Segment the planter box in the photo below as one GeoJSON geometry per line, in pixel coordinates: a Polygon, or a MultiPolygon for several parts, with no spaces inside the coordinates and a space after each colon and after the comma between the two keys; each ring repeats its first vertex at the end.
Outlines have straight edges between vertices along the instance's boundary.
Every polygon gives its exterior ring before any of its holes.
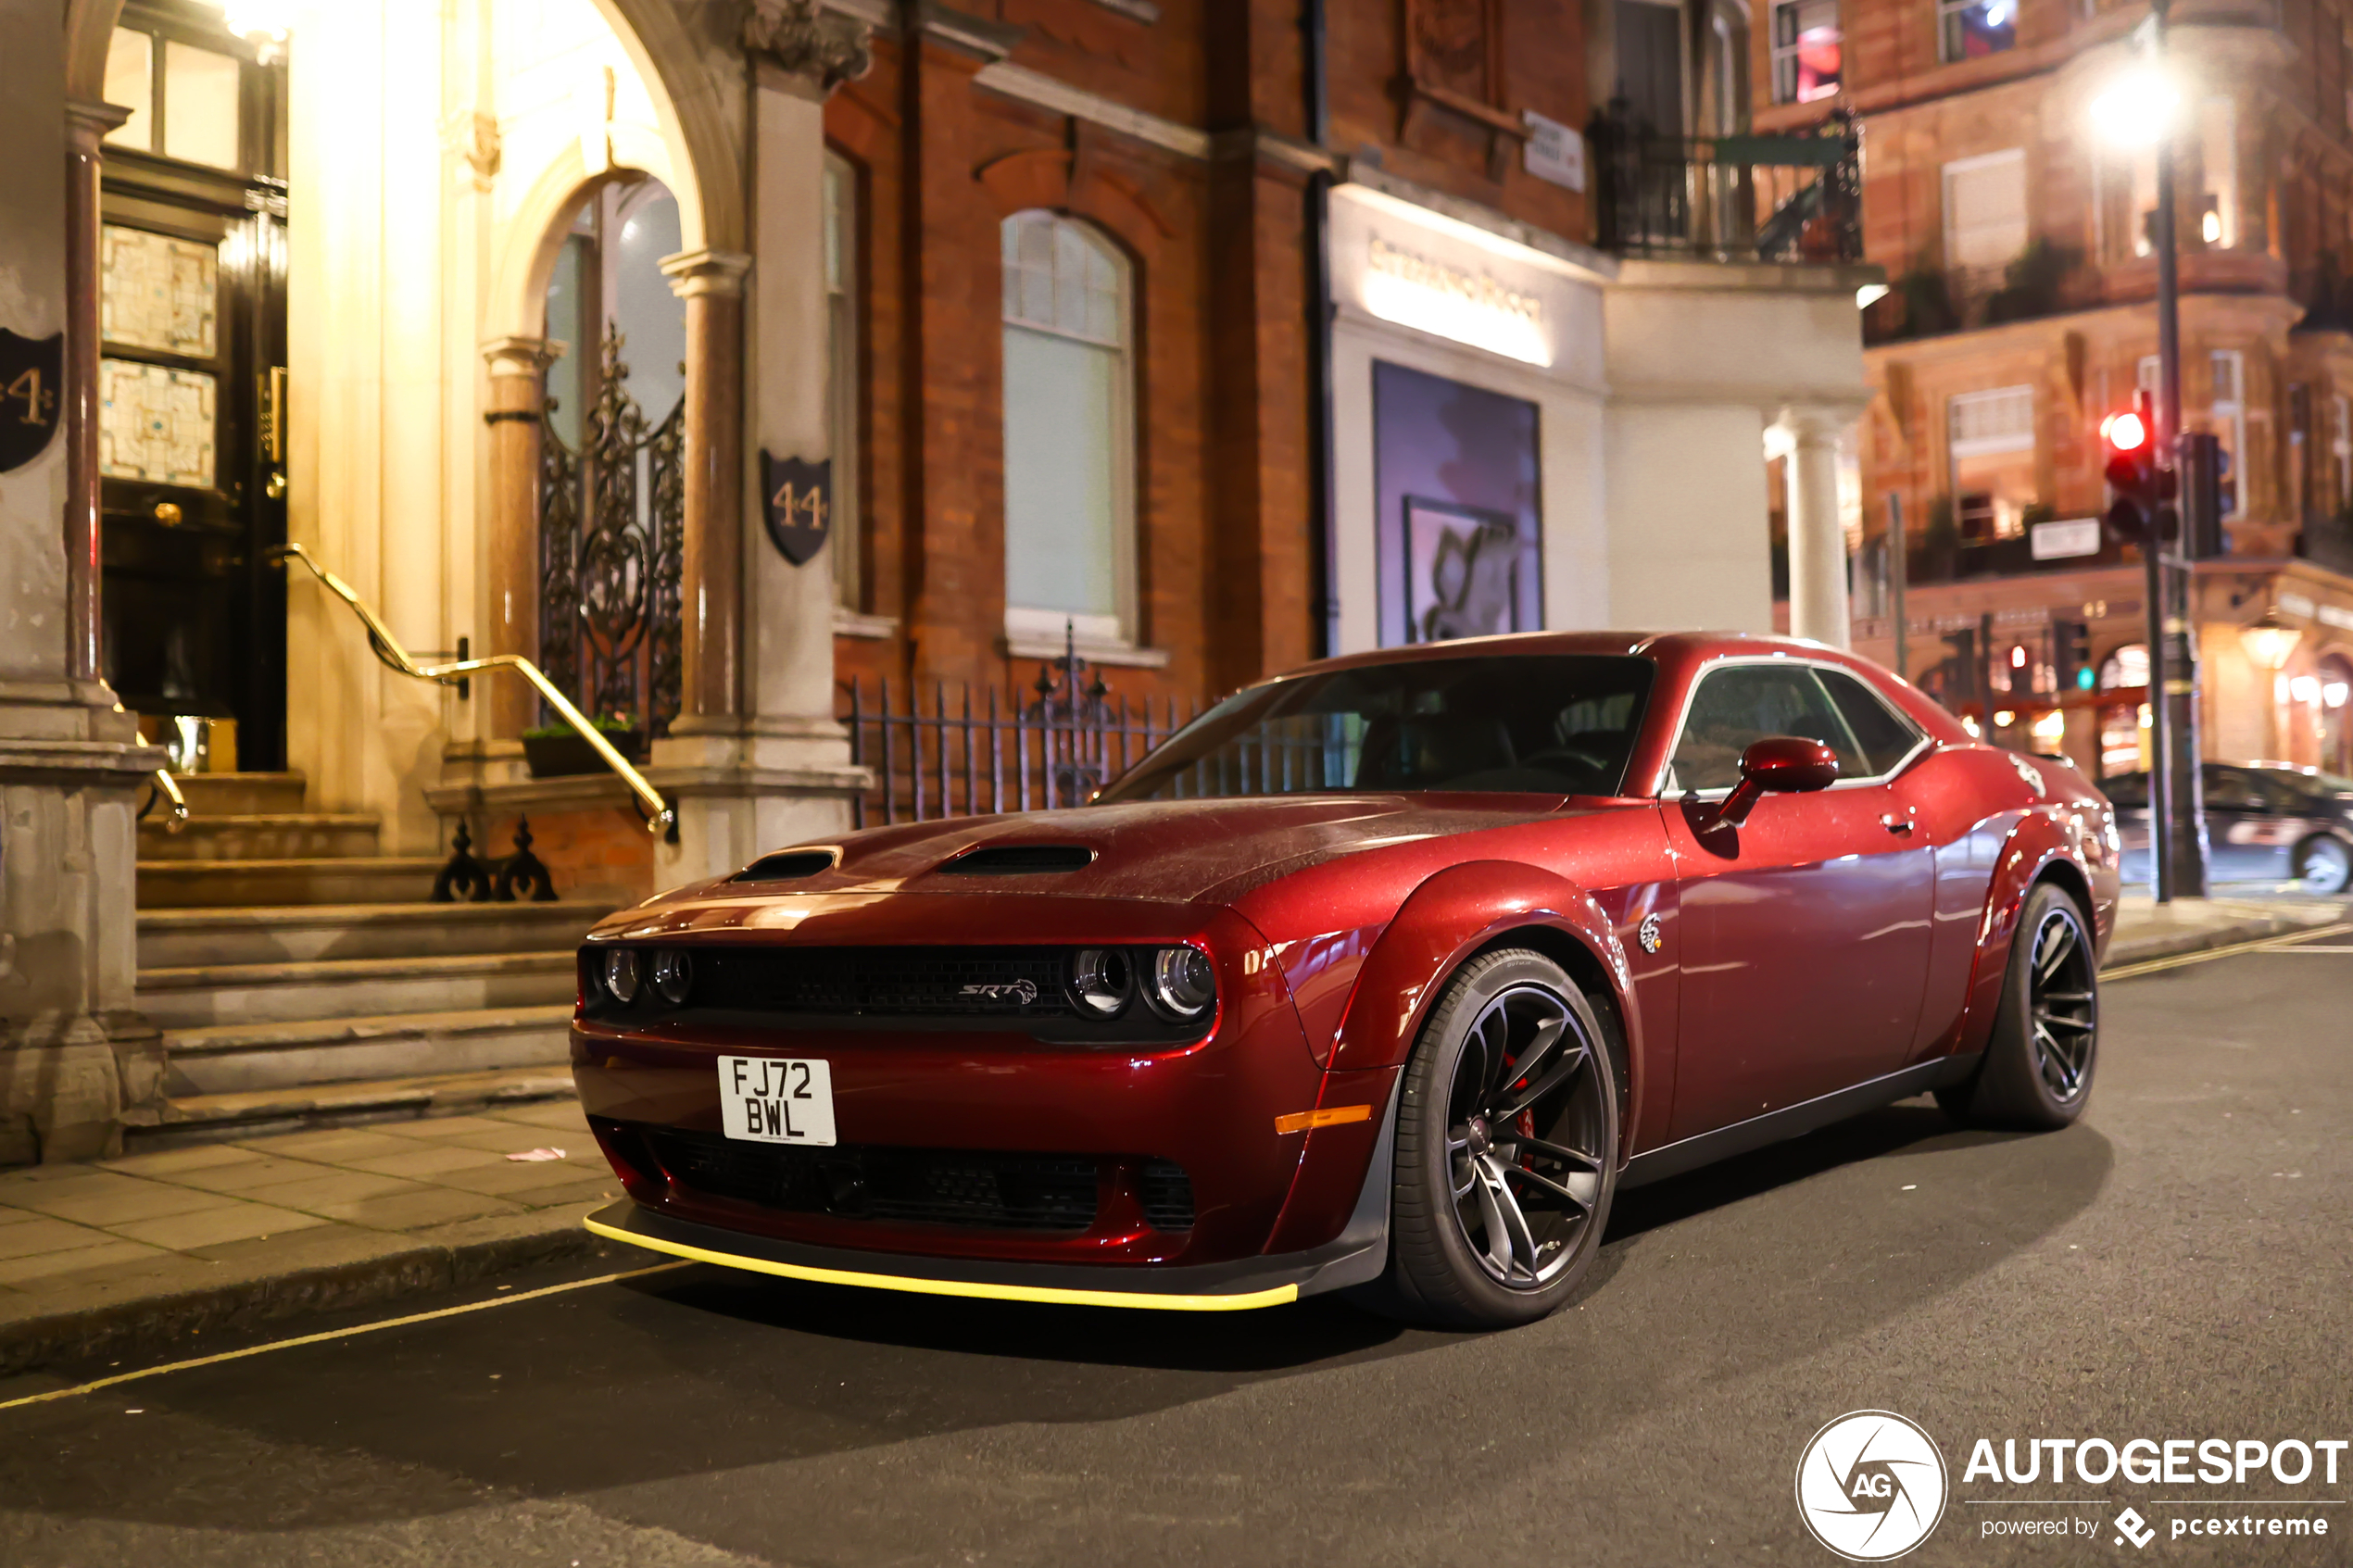
{"type": "MultiPolygon", "coordinates": [[[[562,777],[610,771],[608,765],[584,737],[569,732],[558,735],[524,736],[522,743],[531,775],[535,778],[562,777]]],[[[634,730],[601,733],[609,744],[634,764],[642,759],[644,747],[644,733],[634,730]]]]}

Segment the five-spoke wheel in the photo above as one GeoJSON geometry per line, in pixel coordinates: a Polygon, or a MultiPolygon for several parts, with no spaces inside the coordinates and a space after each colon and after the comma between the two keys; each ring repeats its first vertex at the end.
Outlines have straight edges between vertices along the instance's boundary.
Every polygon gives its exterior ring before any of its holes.
{"type": "Polygon", "coordinates": [[[1940,1104],[1956,1118],[1979,1124],[2049,1128],[2069,1125],[2079,1116],[2090,1092],[2098,1042],[2098,982],[2090,919],[2076,900],[2046,882],[2032,889],[2020,911],[1995,1021],[1980,1067],[1969,1081],[1935,1091],[1940,1104]]]}

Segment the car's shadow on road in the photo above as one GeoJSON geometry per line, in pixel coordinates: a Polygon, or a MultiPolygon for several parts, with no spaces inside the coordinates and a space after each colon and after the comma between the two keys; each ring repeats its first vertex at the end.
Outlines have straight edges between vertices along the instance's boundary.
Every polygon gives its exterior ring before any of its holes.
{"type": "Polygon", "coordinates": [[[1278,1379],[1323,1380],[1284,1404],[1351,1410],[1371,1380],[1489,1379],[1537,1354],[1550,1381],[1579,1388],[1580,1423],[1595,1434],[1641,1415],[1673,1380],[1752,1372],[1867,1331],[2015,1255],[2090,1204],[2110,1168],[2109,1146],[2089,1128],[2027,1139],[1960,1131],[1931,1108],[1907,1104],[1620,1197],[1603,1251],[1572,1308],[1516,1334],[1469,1336],[1406,1327],[1328,1298],[1250,1313],[1152,1313],[904,1296],[778,1281],[698,1266],[485,1312],[170,1374],[139,1389],[147,1416],[107,1427],[104,1442],[44,1445],[43,1431],[77,1431],[69,1404],[0,1416],[0,1495],[43,1512],[283,1530],[475,1507],[488,1489],[542,1497],[572,1496],[974,1431],[1141,1417],[1278,1379]],[[350,1468],[350,1485],[319,1485],[271,1458],[293,1446],[350,1468]]]}

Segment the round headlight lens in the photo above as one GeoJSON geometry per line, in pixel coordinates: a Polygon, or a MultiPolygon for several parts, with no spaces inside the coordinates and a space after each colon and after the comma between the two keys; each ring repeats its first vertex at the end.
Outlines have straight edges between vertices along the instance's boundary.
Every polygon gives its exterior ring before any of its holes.
{"type": "Polygon", "coordinates": [[[635,1002],[640,987],[641,967],[639,956],[635,950],[623,947],[611,949],[606,955],[603,972],[605,987],[614,999],[625,1007],[635,1002]]]}
{"type": "Polygon", "coordinates": [[[1206,955],[1199,949],[1189,946],[1159,948],[1152,955],[1147,996],[1154,1010],[1175,1022],[1191,1022],[1201,1018],[1213,1007],[1215,997],[1214,971],[1206,955]]]}
{"type": "Polygon", "coordinates": [[[1112,1018],[1124,1010],[1135,988],[1134,967],[1126,954],[1118,948],[1081,948],[1074,959],[1072,985],[1074,994],[1083,1009],[1098,1017],[1112,1018]]]}
{"type": "Polygon", "coordinates": [[[650,976],[654,990],[673,1007],[684,1005],[692,986],[692,967],[690,956],[683,950],[661,949],[653,955],[650,976]]]}

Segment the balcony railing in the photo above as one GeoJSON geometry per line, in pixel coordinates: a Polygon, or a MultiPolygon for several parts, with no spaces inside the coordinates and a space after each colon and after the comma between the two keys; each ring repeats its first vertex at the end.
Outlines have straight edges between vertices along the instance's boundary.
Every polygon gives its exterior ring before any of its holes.
{"type": "Polygon", "coordinates": [[[1816,126],[1793,132],[1699,138],[1660,135],[1637,119],[1621,97],[1594,118],[1590,131],[1596,166],[1599,239],[1602,248],[1626,255],[1736,261],[1830,263],[1861,261],[1860,129],[1843,109],[1816,126]]]}

